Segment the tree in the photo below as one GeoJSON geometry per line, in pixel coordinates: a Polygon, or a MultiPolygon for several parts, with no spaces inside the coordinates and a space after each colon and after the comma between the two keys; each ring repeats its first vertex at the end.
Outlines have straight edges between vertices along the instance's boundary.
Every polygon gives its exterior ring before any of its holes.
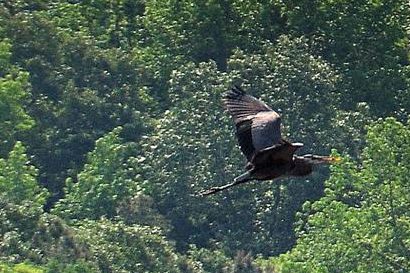
{"type": "Polygon", "coordinates": [[[178,256],[170,243],[166,241],[159,228],[135,225],[129,226],[117,221],[110,221],[106,219],[102,219],[98,221],[87,220],[82,222],[78,229],[78,234],[91,246],[92,259],[96,261],[101,272],[171,272],[175,273],[180,272],[179,267],[180,261],[178,256]]]}
{"type": "Polygon", "coordinates": [[[119,135],[122,129],[119,127],[97,141],[94,150],[88,154],[88,161],[82,172],[78,174],[75,183],[70,177],[67,181],[66,196],[59,201],[54,208],[53,212],[67,219],[75,220],[88,219],[98,219],[102,217],[114,218],[117,214],[120,204],[140,192],[140,186],[136,178],[138,179],[134,170],[132,165],[127,162],[128,149],[137,148],[130,145],[123,144],[119,135]]]}
{"type": "Polygon", "coordinates": [[[174,227],[172,235],[182,249],[187,242],[204,246],[220,239],[232,255],[241,249],[266,254],[277,254],[288,250],[294,241],[292,229],[295,213],[306,200],[319,198],[323,191],[323,179],[327,176],[326,171],[318,172],[312,177],[302,180],[275,181],[239,187],[223,194],[202,200],[189,195],[213,185],[223,184],[233,179],[234,175],[240,173],[245,161],[236,146],[232,123],[221,107],[222,93],[228,89],[232,82],[240,84],[250,93],[263,99],[282,114],[285,127],[284,136],[290,135],[290,140],[304,142],[313,153],[327,153],[334,139],[331,129],[337,129],[341,134],[337,137],[346,142],[337,144],[344,148],[348,147],[357,152],[361,142],[353,143],[348,136],[353,132],[358,135],[366,122],[365,111],[356,114],[357,122],[350,124],[335,121],[350,118],[337,111],[340,106],[338,98],[342,86],[340,77],[330,64],[313,54],[304,38],[281,37],[276,45],[267,43],[264,54],[246,54],[238,50],[228,62],[228,73],[220,73],[213,63],[196,65],[191,64],[173,72],[169,92],[173,108],[167,111],[155,127],[154,133],[142,142],[145,152],[134,164],[140,164],[144,179],[143,188],[158,203],[160,211],[170,220],[174,227]],[[179,162],[191,162],[182,168],[179,162]]]}
{"type": "MultiPolygon", "coordinates": [[[[155,132],[144,140],[141,145],[145,151],[142,156],[135,158],[135,165],[141,166],[144,183],[142,184],[145,193],[151,196],[158,205],[160,212],[170,220],[174,228],[172,232],[173,236],[177,241],[179,248],[185,248],[191,243],[206,244],[208,235],[204,234],[205,238],[201,238],[201,230],[211,228],[210,222],[225,216],[214,214],[214,220],[208,218],[210,200],[201,200],[191,195],[206,185],[206,181],[221,182],[234,178],[232,174],[226,175],[224,168],[230,169],[234,166],[224,159],[232,152],[234,143],[227,140],[229,130],[226,116],[220,110],[220,94],[224,90],[222,78],[218,78],[218,73],[214,63],[197,65],[190,64],[173,73],[170,92],[171,103],[176,106],[165,113],[164,117],[157,123],[155,132]],[[179,162],[191,162],[182,169],[179,162]],[[226,129],[222,131],[213,129],[217,127],[226,129]],[[195,228],[198,232],[192,233],[195,228]],[[207,115],[203,115],[205,111],[207,115]]],[[[220,210],[221,206],[230,206],[228,201],[224,205],[218,204],[219,209],[215,207],[212,211],[220,210]]]]}
{"type": "Polygon", "coordinates": [[[219,250],[215,250],[213,251],[209,249],[205,248],[198,248],[192,245],[188,251],[187,250],[187,255],[189,259],[199,267],[204,273],[219,272],[228,272],[228,268],[232,265],[232,261],[230,258],[226,256],[226,254],[219,250]]]}
{"type": "Polygon", "coordinates": [[[3,273],[45,273],[44,268],[39,267],[24,263],[16,264],[11,266],[6,264],[0,263],[0,272],[3,273]]]}
{"type": "Polygon", "coordinates": [[[222,71],[226,70],[227,60],[235,48],[240,48],[249,52],[259,51],[265,40],[275,41],[284,27],[284,20],[280,15],[279,6],[273,1],[243,1],[239,0],[229,1],[216,1],[212,0],[202,1],[192,0],[190,1],[151,1],[146,3],[145,25],[150,36],[157,44],[161,44],[168,54],[184,56],[186,60],[200,62],[215,61],[217,65],[222,71]],[[162,28],[165,24],[168,28],[162,28]]]}
{"type": "Polygon", "coordinates": [[[405,75],[402,68],[408,65],[408,42],[406,31],[410,16],[409,1],[375,1],[363,0],[359,1],[343,0],[336,1],[278,1],[281,6],[282,16],[287,16],[289,28],[300,35],[306,35],[311,40],[320,42],[316,44],[317,51],[324,59],[338,66],[345,76],[345,80],[349,87],[349,92],[344,93],[341,98],[344,107],[354,106],[356,102],[366,101],[371,107],[371,112],[379,114],[391,114],[403,107],[403,98],[406,92],[405,75]]]}
{"type": "Polygon", "coordinates": [[[387,1],[375,0],[290,1],[276,0],[136,0],[17,0],[2,0],[0,4],[0,261],[0,271],[36,271],[52,273],[97,272],[326,272],[347,271],[404,272],[409,267],[408,162],[408,126],[389,118],[366,127],[379,117],[393,115],[400,121],[406,121],[410,107],[409,45],[410,5],[408,0],[387,1]],[[249,93],[262,99],[282,116],[284,138],[306,145],[298,153],[328,154],[334,147],[344,155],[346,161],[333,168],[330,180],[328,168],[318,168],[310,177],[250,183],[207,198],[197,196],[198,191],[230,182],[243,171],[245,160],[236,144],[234,124],[223,111],[221,97],[233,84],[239,85],[249,93]],[[268,258],[287,252],[284,256],[268,258]]]}
{"type": "Polygon", "coordinates": [[[26,131],[34,125],[34,120],[27,114],[26,107],[27,101],[29,97],[29,88],[28,73],[20,70],[11,64],[11,45],[9,39],[0,40],[0,142],[1,146],[0,151],[0,156],[4,156],[13,146],[19,133],[26,131]]]}
{"type": "Polygon", "coordinates": [[[333,167],[332,175],[327,184],[326,195],[318,201],[305,204],[298,230],[299,239],[296,247],[288,253],[281,256],[277,262],[281,272],[346,272],[350,271],[359,272],[405,272],[409,267],[409,204],[410,190],[408,180],[409,174],[408,163],[410,158],[409,147],[410,126],[401,123],[392,118],[388,118],[377,122],[370,127],[367,136],[367,144],[363,154],[362,167],[357,167],[353,161],[347,159],[342,165],[333,167]]]}
{"type": "MultiPolygon", "coordinates": [[[[343,79],[336,68],[315,54],[305,37],[296,38],[287,36],[282,36],[275,45],[267,43],[264,54],[248,54],[238,51],[233,55],[228,63],[228,67],[231,77],[243,83],[252,94],[260,97],[272,107],[281,114],[283,123],[283,135],[292,141],[304,143],[305,147],[297,153],[309,152],[327,154],[332,146],[351,151],[356,156],[363,144],[358,140],[352,141],[352,136],[359,136],[368,120],[365,105],[354,114],[354,118],[350,118],[341,108],[339,99],[340,93],[344,91],[343,79]],[[336,137],[341,142],[334,142],[336,137]]],[[[258,185],[263,193],[257,196],[257,209],[255,222],[258,229],[256,242],[266,242],[261,253],[269,252],[277,254],[290,249],[295,235],[291,232],[295,214],[306,200],[313,200],[320,197],[323,193],[323,182],[327,175],[326,168],[317,169],[311,176],[301,179],[286,179],[283,183],[276,181],[266,186],[258,185]]]]}
{"type": "MultiPolygon", "coordinates": [[[[156,103],[149,93],[149,88],[144,87],[145,83],[139,69],[135,69],[132,54],[114,46],[110,48],[102,47],[100,41],[91,35],[85,24],[79,29],[66,20],[72,16],[78,16],[79,24],[87,22],[87,8],[78,10],[78,5],[58,3],[54,6],[29,12],[19,11],[18,7],[13,12],[1,5],[5,20],[4,33],[11,41],[11,61],[30,73],[26,76],[31,86],[31,102],[27,108],[28,113],[37,123],[30,131],[22,137],[33,157],[34,162],[39,168],[39,181],[53,193],[47,208],[62,196],[64,182],[67,177],[77,175],[85,161],[85,155],[92,150],[95,140],[119,125],[124,126],[124,136],[137,140],[145,130],[149,122],[141,122],[148,114],[140,110],[145,107],[150,108],[156,103]],[[75,29],[66,29],[71,26],[75,29]],[[85,12],[84,17],[81,12],[85,12]]],[[[21,4],[20,3],[10,3],[11,6],[21,4]]]]}
{"type": "Polygon", "coordinates": [[[237,273],[259,273],[263,272],[261,270],[258,266],[253,263],[253,258],[251,254],[250,253],[246,253],[243,251],[239,251],[241,252],[238,252],[233,261],[233,264],[231,268],[228,272],[237,273]]]}
{"type": "Polygon", "coordinates": [[[69,228],[59,219],[55,219],[49,215],[44,214],[43,207],[45,205],[48,194],[44,188],[40,187],[37,181],[37,169],[28,163],[28,158],[25,152],[25,149],[21,142],[16,142],[15,146],[9,154],[8,159],[0,159],[0,238],[1,242],[0,247],[0,259],[13,263],[25,261],[30,261],[34,263],[43,264],[53,257],[61,260],[82,257],[80,253],[85,252],[84,247],[72,235],[69,228]]]}
{"type": "Polygon", "coordinates": [[[95,266],[89,263],[83,261],[79,261],[75,263],[61,263],[55,260],[53,260],[46,265],[46,273],[96,273],[100,272],[95,266]]]}
{"type": "Polygon", "coordinates": [[[37,182],[37,169],[33,166],[28,164],[28,157],[25,152],[25,148],[21,142],[16,142],[16,143],[13,149],[9,154],[7,159],[0,158],[0,193],[1,198],[5,198],[8,202],[19,205],[28,202],[32,203],[35,207],[40,207],[44,205],[47,195],[47,191],[39,186],[37,182]]]}

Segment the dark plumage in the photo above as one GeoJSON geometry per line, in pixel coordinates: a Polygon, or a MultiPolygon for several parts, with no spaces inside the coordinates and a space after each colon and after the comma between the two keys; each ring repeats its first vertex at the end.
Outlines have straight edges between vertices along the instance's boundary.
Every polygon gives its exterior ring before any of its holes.
{"type": "Polygon", "coordinates": [[[220,187],[214,187],[206,191],[201,193],[201,195],[209,195],[239,184],[252,180],[271,180],[283,176],[302,176],[309,175],[313,170],[313,166],[317,164],[337,162],[339,158],[324,156],[313,155],[309,154],[300,156],[294,155],[295,151],[304,145],[300,143],[292,143],[286,140],[281,137],[281,119],[279,115],[263,102],[247,94],[239,86],[234,86],[230,91],[226,92],[223,101],[226,109],[232,117],[236,127],[236,134],[240,148],[248,161],[246,167],[247,171],[243,174],[235,178],[234,182],[220,187]]]}

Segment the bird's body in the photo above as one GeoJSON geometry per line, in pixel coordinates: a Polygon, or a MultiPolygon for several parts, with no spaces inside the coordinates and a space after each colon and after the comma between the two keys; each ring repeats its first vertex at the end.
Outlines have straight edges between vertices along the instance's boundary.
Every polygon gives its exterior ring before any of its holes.
{"type": "Polygon", "coordinates": [[[235,178],[234,182],[220,187],[214,187],[202,193],[202,195],[207,195],[212,194],[233,186],[253,180],[270,180],[285,176],[302,176],[309,175],[313,170],[313,165],[323,163],[329,163],[339,160],[333,157],[306,154],[308,155],[298,156],[294,154],[296,150],[304,145],[300,143],[292,143],[282,138],[280,129],[281,123],[281,119],[279,115],[263,102],[247,94],[239,87],[235,86],[229,91],[225,95],[223,100],[225,107],[232,117],[236,127],[236,135],[238,139],[239,145],[248,162],[245,167],[247,171],[243,174],[235,178]]]}

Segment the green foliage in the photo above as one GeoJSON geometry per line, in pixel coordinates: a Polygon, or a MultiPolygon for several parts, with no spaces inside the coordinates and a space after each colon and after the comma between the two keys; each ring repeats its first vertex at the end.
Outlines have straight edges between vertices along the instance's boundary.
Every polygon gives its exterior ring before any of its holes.
{"type": "Polygon", "coordinates": [[[278,6],[270,1],[244,1],[240,0],[228,1],[200,1],[195,0],[191,1],[150,1],[146,3],[146,27],[153,39],[162,45],[172,54],[184,55],[187,59],[199,62],[204,61],[214,60],[220,69],[225,69],[227,60],[233,49],[237,47],[251,51],[259,50],[264,40],[275,40],[284,26],[284,22],[280,15],[278,6]],[[167,28],[161,28],[165,24],[167,28]]]}
{"type": "Polygon", "coordinates": [[[28,159],[25,148],[21,142],[17,142],[7,159],[0,159],[0,186],[1,198],[5,198],[15,204],[21,204],[25,202],[31,202],[35,206],[40,207],[44,205],[47,194],[46,190],[42,189],[37,183],[37,169],[33,166],[28,164],[28,159]]]}
{"type": "Polygon", "coordinates": [[[73,263],[73,267],[78,261],[79,267],[83,260],[89,256],[89,246],[80,239],[76,232],[76,230],[71,227],[63,220],[55,215],[44,214],[36,220],[35,232],[31,238],[30,243],[30,247],[36,250],[42,263],[48,263],[56,261],[67,266],[73,263]]]}
{"type": "Polygon", "coordinates": [[[174,249],[165,239],[161,232],[158,228],[152,227],[133,225],[125,225],[121,222],[114,222],[104,219],[97,221],[86,220],[78,228],[78,232],[83,239],[89,244],[92,257],[98,265],[100,271],[105,272],[177,272],[181,272],[178,267],[179,259],[174,249]]]}
{"type": "Polygon", "coordinates": [[[19,205],[5,204],[3,199],[1,204],[0,217],[2,221],[0,227],[1,236],[0,255],[1,259],[12,263],[26,261],[38,264],[45,264],[52,260],[67,265],[86,258],[89,254],[88,247],[78,238],[73,229],[69,227],[58,217],[47,214],[42,214],[41,210],[33,207],[29,204],[19,205]]]}
{"type": "Polygon", "coordinates": [[[4,155],[11,147],[14,143],[17,134],[31,128],[34,123],[33,119],[26,113],[26,103],[29,96],[29,84],[28,80],[29,76],[27,72],[20,71],[11,64],[11,45],[9,40],[6,39],[0,42],[0,146],[1,144],[0,155],[4,155]]]}
{"type": "Polygon", "coordinates": [[[119,135],[122,128],[116,128],[105,136],[96,141],[95,149],[88,156],[88,161],[82,172],[78,174],[75,184],[71,178],[67,180],[66,196],[62,199],[56,205],[53,211],[67,219],[79,220],[84,218],[91,219],[98,219],[104,216],[109,218],[113,218],[120,203],[138,193],[139,189],[137,178],[131,175],[136,173],[131,165],[127,163],[127,157],[126,156],[127,150],[133,146],[122,144],[119,135]]]}
{"type": "Polygon", "coordinates": [[[161,1],[151,1],[147,3],[146,12],[147,10],[146,19],[149,23],[147,25],[148,29],[158,42],[165,46],[168,51],[171,50],[181,55],[186,55],[195,60],[200,61],[206,61],[212,58],[220,63],[225,61],[228,56],[225,33],[226,22],[225,15],[226,11],[222,5],[216,1],[171,1],[167,2],[161,1]],[[161,25],[166,25],[169,27],[163,31],[161,25]]]}
{"type": "Polygon", "coordinates": [[[283,35],[276,46],[270,44],[266,44],[264,54],[245,54],[241,51],[237,51],[228,62],[229,74],[219,73],[213,63],[186,66],[173,72],[169,91],[171,102],[175,107],[166,112],[155,128],[153,135],[145,139],[142,145],[146,150],[143,156],[136,160],[135,165],[140,164],[146,181],[144,185],[145,191],[157,201],[161,212],[169,219],[175,228],[172,233],[179,247],[186,247],[187,243],[205,245],[222,239],[224,246],[232,253],[243,248],[266,254],[279,253],[287,250],[294,238],[292,228],[294,214],[305,200],[317,198],[322,194],[323,186],[322,181],[326,173],[318,171],[307,184],[294,179],[284,185],[265,183],[254,189],[255,195],[249,194],[249,190],[246,186],[226,192],[233,197],[223,199],[218,197],[201,200],[189,195],[213,185],[223,184],[233,179],[235,175],[240,173],[244,162],[232,138],[233,126],[222,111],[220,102],[222,94],[230,84],[229,77],[243,81],[249,92],[271,103],[274,109],[293,109],[283,113],[285,132],[293,140],[302,142],[317,153],[326,153],[334,139],[333,129],[339,132],[338,138],[344,141],[337,144],[340,148],[351,147],[353,152],[358,152],[363,142],[351,143],[351,135],[359,136],[368,120],[365,106],[350,117],[336,110],[340,107],[337,99],[342,89],[341,78],[329,63],[313,55],[305,39],[292,39],[283,35]],[[191,162],[180,168],[180,162],[191,162]],[[235,217],[240,210],[242,217],[235,217]],[[346,123],[346,119],[355,121],[346,123]]]}
{"type": "Polygon", "coordinates": [[[317,1],[245,0],[171,0],[107,0],[64,1],[38,0],[0,0],[0,261],[0,271],[15,272],[193,272],[408,272],[409,243],[408,126],[403,123],[408,118],[410,106],[410,73],[409,59],[410,7],[408,1],[348,0],[317,1]],[[199,197],[194,194],[206,188],[227,183],[242,172],[245,161],[236,144],[233,123],[223,111],[220,97],[233,84],[240,85],[251,94],[261,98],[282,116],[284,137],[306,144],[301,153],[328,154],[334,147],[344,155],[345,161],[333,169],[329,180],[327,168],[318,168],[310,177],[244,185],[208,198],[199,197]],[[371,121],[386,116],[397,117],[378,121],[370,127],[371,121]],[[51,191],[50,196],[39,184],[51,191]]]}
{"type": "Polygon", "coordinates": [[[330,137],[328,130],[322,130],[332,126],[332,121],[339,107],[339,97],[342,90],[341,77],[332,65],[313,53],[306,38],[294,38],[287,36],[281,36],[276,45],[266,44],[264,54],[252,55],[245,55],[239,51],[230,58],[229,67],[231,74],[249,87],[253,94],[259,96],[266,102],[270,102],[275,109],[281,113],[284,121],[285,135],[290,135],[290,138],[304,143],[317,152],[329,150],[325,145],[330,137]]]}
{"type": "MultiPolygon", "coordinates": [[[[220,94],[224,89],[221,80],[217,78],[218,74],[215,64],[202,64],[198,67],[191,64],[178,71],[174,71],[171,82],[170,97],[176,107],[166,113],[156,126],[155,132],[141,144],[145,148],[144,156],[135,158],[135,165],[139,164],[143,173],[145,181],[143,186],[146,193],[152,196],[162,212],[170,219],[175,228],[173,232],[179,243],[184,245],[195,242],[188,240],[194,227],[206,229],[210,228],[207,208],[216,211],[221,209],[209,207],[210,200],[199,199],[191,195],[202,188],[209,185],[209,181],[220,182],[229,181],[234,175],[225,175],[224,167],[228,169],[233,168],[226,155],[230,154],[232,150],[238,154],[237,150],[232,149],[234,143],[228,141],[229,128],[227,118],[220,110],[220,94]],[[223,131],[211,129],[222,126],[227,129],[223,131]],[[190,162],[181,169],[179,162],[190,162]],[[193,103],[201,100],[200,104],[193,103]]],[[[200,243],[204,243],[203,238],[198,238],[200,243]]]]}
{"type": "Polygon", "coordinates": [[[153,198],[147,195],[137,192],[139,193],[133,193],[134,195],[127,197],[118,204],[116,208],[116,217],[122,220],[125,224],[129,225],[136,224],[162,228],[165,232],[170,230],[170,225],[168,220],[162,215],[158,211],[154,202],[153,198]]]}
{"type": "Polygon", "coordinates": [[[9,144],[13,139],[17,132],[30,129],[33,125],[33,120],[27,114],[24,108],[24,103],[27,98],[28,93],[25,91],[28,87],[28,73],[18,72],[17,76],[8,75],[4,78],[0,78],[0,114],[1,118],[0,122],[1,130],[1,137],[3,144],[9,144]]]}
{"type": "Polygon", "coordinates": [[[11,48],[11,44],[6,40],[4,40],[0,42],[0,62],[1,74],[3,74],[7,72],[10,67],[11,48]]]}
{"type": "Polygon", "coordinates": [[[232,266],[232,262],[222,251],[218,250],[213,251],[206,248],[199,248],[192,246],[188,252],[189,259],[193,261],[196,265],[198,267],[205,273],[210,272],[228,272],[228,268],[232,266]]]}
{"type": "Polygon", "coordinates": [[[371,126],[367,135],[367,144],[363,154],[363,166],[359,169],[349,160],[340,165],[333,168],[332,176],[329,180],[325,196],[312,204],[308,203],[304,205],[304,211],[308,214],[299,227],[299,238],[296,247],[287,254],[281,256],[277,262],[281,272],[341,272],[405,272],[409,265],[409,202],[410,194],[408,184],[409,171],[407,167],[410,156],[409,149],[410,126],[401,123],[392,118],[388,118],[371,126]]]}
{"type": "MultiPolygon", "coordinates": [[[[82,28],[86,27],[92,36],[97,38],[100,43],[106,47],[131,47],[137,45],[141,38],[142,22],[142,16],[144,12],[144,1],[121,0],[123,1],[83,1],[77,4],[60,4],[65,8],[78,8],[83,18],[83,24],[79,25],[78,28],[82,28]]],[[[61,14],[70,20],[72,16],[67,16],[65,12],[61,14]]],[[[73,29],[71,25],[69,29],[73,29]]]]}
{"type": "Polygon", "coordinates": [[[253,258],[250,253],[246,253],[243,251],[239,251],[241,252],[238,252],[233,261],[233,264],[231,268],[228,272],[237,273],[260,273],[262,272],[258,266],[254,264],[253,259],[253,258]]]}
{"type": "Polygon", "coordinates": [[[43,268],[36,266],[31,265],[23,263],[17,264],[10,266],[5,264],[1,264],[0,262],[0,272],[3,273],[43,273],[45,272],[43,268]]]}
{"type": "Polygon", "coordinates": [[[391,113],[397,106],[402,104],[403,93],[406,88],[402,67],[408,64],[408,50],[407,27],[410,17],[409,1],[375,1],[363,0],[359,1],[345,0],[335,1],[278,1],[282,7],[282,14],[289,17],[289,26],[300,34],[309,35],[311,39],[320,41],[318,48],[324,58],[340,66],[346,76],[346,81],[349,85],[349,91],[342,96],[342,100],[346,107],[352,106],[356,102],[365,101],[375,107],[371,109],[377,113],[391,113]]]}
{"type": "Polygon", "coordinates": [[[91,265],[92,264],[80,260],[79,262],[73,263],[61,263],[55,260],[53,260],[47,264],[47,268],[45,272],[48,273],[94,273],[101,272],[95,267],[97,266],[91,265]]]}
{"type": "Polygon", "coordinates": [[[6,260],[10,262],[16,262],[23,261],[27,258],[31,258],[36,262],[38,262],[38,252],[30,247],[30,239],[36,231],[35,229],[38,220],[42,212],[41,208],[35,206],[30,202],[25,202],[19,205],[9,202],[9,200],[5,198],[0,198],[1,207],[0,208],[0,239],[1,243],[0,248],[0,255],[2,260],[6,260]]]}
{"type": "Polygon", "coordinates": [[[21,12],[13,15],[5,13],[10,19],[6,21],[5,30],[12,42],[12,60],[29,72],[32,89],[32,101],[27,110],[36,122],[36,126],[23,138],[29,145],[29,150],[34,156],[34,163],[40,167],[40,180],[53,194],[53,199],[61,197],[63,185],[67,176],[78,173],[85,161],[85,154],[93,149],[94,141],[117,126],[123,125],[126,137],[137,140],[149,124],[149,120],[141,124],[144,115],[141,111],[143,107],[151,107],[150,95],[145,89],[139,70],[133,68],[132,54],[119,48],[101,48],[99,43],[86,31],[67,31],[63,27],[65,23],[61,22],[75,10],[75,6],[65,7],[56,4],[50,12],[36,11],[29,13],[21,12]]]}
{"type": "Polygon", "coordinates": [[[37,182],[37,169],[33,166],[29,165],[24,146],[18,141],[6,160],[0,158],[0,242],[0,255],[1,259],[11,262],[20,262],[28,260],[37,263],[43,263],[52,257],[58,258],[64,260],[72,258],[81,257],[86,250],[75,238],[68,227],[57,218],[44,214],[43,209],[46,199],[48,195],[46,190],[40,187],[37,182]]]}

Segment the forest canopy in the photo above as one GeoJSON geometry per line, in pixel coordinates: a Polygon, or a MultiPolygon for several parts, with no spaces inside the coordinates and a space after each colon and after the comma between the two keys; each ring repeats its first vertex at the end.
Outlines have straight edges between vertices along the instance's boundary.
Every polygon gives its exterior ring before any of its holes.
{"type": "Polygon", "coordinates": [[[333,1],[237,0],[87,0],[83,1],[5,0],[0,2],[0,273],[186,272],[199,273],[265,273],[408,272],[410,264],[410,2],[406,0],[337,0],[333,1]],[[291,141],[304,143],[303,151],[341,156],[342,162],[329,168],[319,168],[310,177],[250,183],[206,198],[194,194],[204,189],[228,183],[241,173],[246,162],[237,144],[232,121],[222,107],[222,95],[234,85],[240,86],[250,94],[263,100],[282,116],[283,135],[291,141]]]}

